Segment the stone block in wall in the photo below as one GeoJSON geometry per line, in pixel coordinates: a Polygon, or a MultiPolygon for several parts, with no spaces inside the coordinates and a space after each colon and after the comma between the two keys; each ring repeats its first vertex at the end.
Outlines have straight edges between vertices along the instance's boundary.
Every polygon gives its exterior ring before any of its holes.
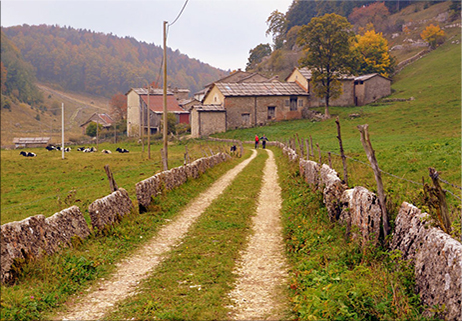
{"type": "Polygon", "coordinates": [[[445,304],[445,309],[440,316],[447,320],[462,320],[462,244],[448,235],[438,228],[432,226],[422,239],[422,245],[416,254],[415,263],[415,269],[416,289],[420,296],[423,302],[430,306],[437,305],[441,307],[445,304]]]}
{"type": "Polygon", "coordinates": [[[189,178],[193,178],[195,179],[199,177],[200,175],[197,164],[197,163],[192,162],[194,163],[192,163],[185,165],[185,171],[188,179],[189,178]]]}
{"type": "Polygon", "coordinates": [[[59,212],[48,218],[43,215],[39,215],[27,218],[21,221],[7,223],[1,226],[0,244],[1,252],[0,278],[2,283],[8,283],[12,281],[16,278],[20,267],[29,260],[39,258],[46,254],[50,255],[56,252],[62,247],[66,247],[71,245],[72,237],[77,236],[83,239],[87,237],[90,233],[88,226],[80,210],[76,205],[59,212]]]}
{"type": "Polygon", "coordinates": [[[155,175],[137,183],[135,187],[137,199],[139,204],[142,208],[146,208],[151,202],[151,198],[157,196],[160,192],[160,183],[159,176],[155,175]]]}
{"type": "Polygon", "coordinates": [[[67,247],[72,245],[72,238],[76,236],[82,239],[84,239],[90,235],[90,230],[78,206],[73,206],[63,210],[45,219],[47,227],[46,235],[45,235],[47,246],[51,247],[53,248],[52,252],[56,252],[59,248],[63,246],[67,247]]]}
{"type": "Polygon", "coordinates": [[[175,186],[174,181],[174,177],[171,170],[166,170],[168,171],[163,171],[155,175],[159,177],[160,183],[166,190],[172,190],[175,186]]]}
{"type": "Polygon", "coordinates": [[[91,222],[94,229],[102,230],[114,224],[119,222],[121,218],[130,213],[133,207],[132,202],[126,190],[120,187],[118,190],[103,198],[97,200],[90,204],[89,209],[88,208],[91,219],[91,222]]]}
{"type": "Polygon", "coordinates": [[[391,246],[391,250],[397,250],[401,251],[403,259],[410,260],[414,260],[418,250],[421,246],[423,239],[426,235],[428,233],[431,221],[430,215],[426,213],[422,213],[420,209],[409,203],[403,202],[400,208],[397,216],[395,220],[395,228],[393,234],[391,246]]]}
{"type": "Polygon", "coordinates": [[[0,267],[2,283],[7,283],[13,280],[16,276],[12,268],[15,261],[20,261],[24,262],[41,256],[46,252],[45,236],[46,230],[45,215],[35,215],[37,216],[30,217],[18,222],[18,221],[8,223],[1,225],[1,233],[0,237],[1,251],[1,263],[0,267]]]}
{"type": "Polygon", "coordinates": [[[341,202],[344,203],[344,207],[340,215],[340,221],[351,227],[351,232],[352,238],[360,242],[361,246],[373,245],[377,244],[380,236],[381,210],[377,196],[363,187],[358,186],[351,190],[345,190],[341,198],[341,202]]]}
{"type": "Polygon", "coordinates": [[[294,162],[298,160],[299,158],[299,157],[296,152],[292,149],[286,146],[284,146],[283,150],[283,154],[287,156],[290,162],[294,162]]]}
{"type": "Polygon", "coordinates": [[[317,163],[313,161],[307,160],[308,161],[304,161],[304,176],[305,182],[315,188],[318,188],[319,184],[319,178],[320,180],[319,173],[320,169],[318,164],[317,163]]]}
{"type": "Polygon", "coordinates": [[[332,185],[330,184],[335,184],[339,181],[341,182],[340,178],[338,177],[338,173],[327,165],[323,163],[320,169],[319,174],[321,182],[322,185],[327,186],[332,185]]]}

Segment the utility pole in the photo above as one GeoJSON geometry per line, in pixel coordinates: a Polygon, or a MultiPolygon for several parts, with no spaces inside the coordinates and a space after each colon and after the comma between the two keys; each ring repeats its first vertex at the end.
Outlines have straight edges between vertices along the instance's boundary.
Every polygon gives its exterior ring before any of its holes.
{"type": "Polygon", "coordinates": [[[168,133],[167,128],[167,59],[166,40],[167,34],[166,30],[168,21],[164,21],[163,26],[163,52],[164,60],[163,58],[164,63],[163,74],[163,125],[164,123],[163,130],[163,170],[168,170],[168,149],[167,145],[168,145],[167,137],[168,133]]]}
{"type": "Polygon", "coordinates": [[[63,161],[65,159],[64,154],[64,103],[62,103],[62,157],[63,161]]]}
{"type": "Polygon", "coordinates": [[[148,102],[147,107],[147,123],[148,131],[147,136],[148,134],[147,142],[148,158],[149,160],[151,155],[150,150],[150,133],[151,135],[150,121],[150,85],[148,81],[148,92],[147,96],[148,102]]]}

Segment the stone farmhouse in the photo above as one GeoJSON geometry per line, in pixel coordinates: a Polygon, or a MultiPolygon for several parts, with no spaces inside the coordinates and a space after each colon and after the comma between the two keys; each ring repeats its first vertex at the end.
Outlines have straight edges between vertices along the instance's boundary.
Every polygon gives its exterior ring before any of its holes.
{"type": "MultiPolygon", "coordinates": [[[[315,97],[312,88],[312,72],[307,68],[295,68],[290,75],[286,78],[286,82],[280,82],[275,78],[269,79],[257,73],[244,72],[240,70],[211,84],[206,85],[205,89],[195,95],[196,102],[200,100],[200,104],[191,103],[188,107],[191,113],[191,133],[193,137],[199,137],[238,128],[245,128],[264,125],[273,121],[297,119],[303,118],[308,112],[309,108],[324,106],[325,100],[315,97]]],[[[331,106],[359,106],[370,103],[391,94],[391,80],[376,73],[357,77],[353,76],[344,76],[341,81],[343,91],[340,97],[331,101],[331,106]]]]}
{"type": "Polygon", "coordinates": [[[105,128],[107,129],[111,127],[114,122],[114,121],[108,114],[104,113],[100,114],[101,113],[93,113],[87,121],[80,125],[82,129],[82,134],[85,134],[87,128],[89,124],[93,122],[99,124],[100,124],[105,128]]]}
{"type": "MultiPolygon", "coordinates": [[[[150,131],[151,134],[159,132],[163,115],[163,89],[150,88],[149,95],[148,94],[148,88],[132,88],[126,93],[127,99],[127,136],[141,136],[142,133],[146,134],[150,131]],[[149,129],[148,126],[148,105],[149,107],[149,129]]],[[[167,111],[176,115],[177,123],[189,124],[189,111],[186,110],[180,107],[178,97],[183,100],[188,96],[190,90],[179,90],[175,88],[175,89],[167,91],[167,111]]]]}
{"type": "MultiPolygon", "coordinates": [[[[330,106],[361,106],[375,101],[391,94],[391,80],[376,73],[354,77],[346,75],[340,79],[342,86],[342,93],[339,98],[330,101],[330,106]]],[[[295,82],[307,91],[311,95],[309,107],[316,107],[325,106],[325,102],[324,98],[315,97],[312,88],[312,73],[308,68],[304,67],[305,68],[295,68],[292,72],[286,79],[287,82],[295,82]]]]}

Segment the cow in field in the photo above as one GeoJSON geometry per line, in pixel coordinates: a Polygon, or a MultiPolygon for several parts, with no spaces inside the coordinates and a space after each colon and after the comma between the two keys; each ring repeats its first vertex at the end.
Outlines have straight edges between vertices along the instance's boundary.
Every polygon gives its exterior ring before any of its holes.
{"type": "Polygon", "coordinates": [[[103,151],[102,149],[102,153],[109,154],[113,153],[109,150],[104,149],[103,151]]]}
{"type": "Polygon", "coordinates": [[[56,150],[57,148],[57,147],[53,145],[49,145],[45,147],[48,151],[56,150]]]}
{"type": "Polygon", "coordinates": [[[119,148],[119,146],[116,150],[117,152],[122,153],[129,153],[129,150],[123,148],[119,148]]]}
{"type": "Polygon", "coordinates": [[[35,153],[31,152],[21,151],[20,154],[21,155],[25,157],[36,157],[37,155],[35,153]]]}

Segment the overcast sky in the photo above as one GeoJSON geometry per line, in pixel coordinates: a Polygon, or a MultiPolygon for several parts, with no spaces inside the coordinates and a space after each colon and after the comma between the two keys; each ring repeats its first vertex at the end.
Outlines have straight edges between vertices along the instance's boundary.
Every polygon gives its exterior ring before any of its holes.
{"type": "MultiPolygon", "coordinates": [[[[266,21],[272,11],[277,10],[285,13],[293,0],[189,0],[179,20],[169,28],[167,46],[215,67],[226,70],[245,69],[250,50],[261,43],[272,43],[271,36],[264,36],[267,28],[266,21]]],[[[131,36],[138,40],[162,46],[163,28],[163,21],[174,22],[186,0],[117,1],[31,1],[1,0],[1,25],[5,27],[25,24],[32,25],[41,24],[67,26],[75,28],[89,29],[96,32],[109,33],[122,37],[131,36]]]]}

